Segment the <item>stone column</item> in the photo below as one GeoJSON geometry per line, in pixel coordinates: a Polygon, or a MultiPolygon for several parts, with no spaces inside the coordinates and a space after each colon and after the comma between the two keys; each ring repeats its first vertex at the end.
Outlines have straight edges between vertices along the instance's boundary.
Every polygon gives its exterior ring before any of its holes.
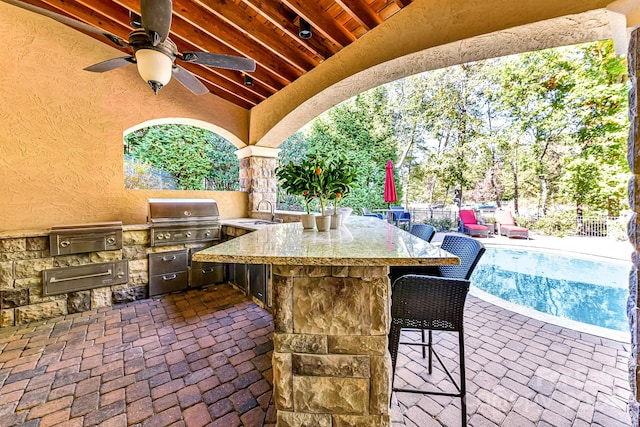
{"type": "Polygon", "coordinates": [[[628,232],[630,241],[634,247],[633,260],[633,267],[630,274],[629,289],[629,297],[627,308],[631,332],[631,352],[629,366],[631,391],[632,393],[629,405],[629,410],[633,427],[638,425],[640,414],[640,395],[639,391],[640,377],[640,354],[638,350],[639,340],[639,307],[640,302],[638,298],[638,265],[640,258],[640,222],[638,216],[640,209],[640,120],[638,113],[638,76],[640,72],[640,29],[635,29],[631,34],[628,50],[628,70],[631,87],[629,94],[629,110],[630,128],[628,140],[628,160],[632,176],[629,182],[629,200],[633,215],[629,223],[628,232]]]}
{"type": "Polygon", "coordinates": [[[274,319],[273,398],[277,411],[277,427],[317,426],[322,427],[386,427],[390,425],[389,409],[391,392],[391,362],[387,347],[387,335],[390,324],[390,285],[386,267],[362,267],[292,266],[274,265],[272,270],[274,319]]]}
{"type": "Polygon", "coordinates": [[[275,210],[277,181],[275,175],[275,170],[277,163],[277,155],[282,150],[273,148],[254,146],[249,146],[236,151],[240,164],[240,190],[248,192],[249,196],[248,210],[251,212],[257,210],[258,204],[263,199],[269,200],[273,205],[275,210]]]}

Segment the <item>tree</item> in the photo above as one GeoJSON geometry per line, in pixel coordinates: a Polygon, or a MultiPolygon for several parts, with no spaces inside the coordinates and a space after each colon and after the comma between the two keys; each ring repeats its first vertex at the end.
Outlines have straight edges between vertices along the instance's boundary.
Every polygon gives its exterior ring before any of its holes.
{"type": "Polygon", "coordinates": [[[327,153],[343,153],[358,166],[358,177],[348,198],[343,203],[355,209],[384,207],[383,193],[386,161],[390,160],[395,163],[397,159],[397,144],[394,137],[389,113],[387,92],[383,86],[361,94],[336,106],[325,115],[315,120],[306,135],[309,154],[328,155],[327,153]]]}
{"type": "Polygon", "coordinates": [[[573,201],[579,215],[585,203],[595,209],[604,210],[611,216],[618,216],[622,204],[614,202],[616,196],[624,186],[628,165],[626,161],[627,97],[628,90],[625,64],[615,53],[611,42],[598,42],[582,46],[574,54],[575,69],[572,76],[575,82],[575,88],[569,100],[571,108],[574,112],[572,138],[571,157],[565,160],[565,166],[568,172],[564,180],[569,198],[573,201]],[[601,184],[607,182],[607,187],[601,184]]]}
{"type": "Polygon", "coordinates": [[[205,189],[228,190],[237,189],[238,177],[238,162],[233,152],[237,149],[223,138],[205,129],[188,125],[168,125],[156,125],[135,131],[125,136],[125,149],[131,157],[147,163],[170,174],[175,178],[179,189],[190,190],[200,190],[205,189]]]}

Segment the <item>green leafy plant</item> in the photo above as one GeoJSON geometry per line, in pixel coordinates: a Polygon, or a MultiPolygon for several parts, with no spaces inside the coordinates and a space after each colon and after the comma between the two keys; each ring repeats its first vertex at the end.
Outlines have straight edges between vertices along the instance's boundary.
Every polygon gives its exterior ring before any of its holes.
{"type": "Polygon", "coordinates": [[[314,199],[315,195],[312,186],[315,176],[315,163],[308,158],[296,164],[294,161],[290,161],[276,168],[275,173],[281,187],[287,194],[295,196],[302,196],[304,200],[307,214],[310,214],[310,202],[314,199]]]}
{"type": "Polygon", "coordinates": [[[358,175],[356,166],[345,155],[339,154],[332,157],[328,157],[312,154],[308,158],[314,165],[314,171],[315,175],[311,186],[314,196],[318,197],[322,214],[324,214],[326,205],[333,199],[336,213],[339,201],[351,191],[358,175]]]}

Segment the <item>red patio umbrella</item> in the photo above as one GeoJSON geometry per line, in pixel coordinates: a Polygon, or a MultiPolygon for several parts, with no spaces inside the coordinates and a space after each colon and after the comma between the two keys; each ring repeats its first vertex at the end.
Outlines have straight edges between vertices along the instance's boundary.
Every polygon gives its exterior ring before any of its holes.
{"type": "Polygon", "coordinates": [[[394,179],[393,163],[389,160],[386,166],[386,174],[384,192],[384,202],[389,204],[397,201],[397,196],[394,179]]]}

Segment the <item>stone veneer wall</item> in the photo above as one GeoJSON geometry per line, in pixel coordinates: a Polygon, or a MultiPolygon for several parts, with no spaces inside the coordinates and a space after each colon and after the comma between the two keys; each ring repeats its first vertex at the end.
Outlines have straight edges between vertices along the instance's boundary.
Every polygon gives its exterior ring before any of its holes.
{"type": "Polygon", "coordinates": [[[49,238],[46,234],[22,237],[0,238],[0,327],[13,326],[52,318],[146,298],[148,294],[148,254],[152,252],[162,252],[190,247],[202,247],[202,245],[183,245],[156,247],[149,247],[149,230],[127,230],[123,232],[123,249],[117,250],[58,256],[51,256],[49,249],[49,238]],[[105,287],[53,296],[43,296],[42,271],[46,269],[106,262],[116,260],[129,260],[129,279],[127,284],[105,287]]]}
{"type": "Polygon", "coordinates": [[[272,271],[274,318],[274,352],[273,357],[274,399],[279,427],[290,427],[304,425],[326,427],[334,426],[369,427],[390,426],[389,414],[391,361],[387,349],[387,332],[390,320],[390,286],[386,267],[273,266],[272,271]]]}
{"type": "MultiPolygon", "coordinates": [[[[256,211],[261,200],[266,199],[270,201],[275,209],[277,180],[275,174],[275,169],[277,165],[277,159],[272,157],[251,156],[240,159],[240,169],[239,173],[240,179],[240,191],[245,191],[249,193],[248,212],[256,211]]],[[[262,209],[266,209],[263,204],[262,209]]]]}
{"type": "Polygon", "coordinates": [[[628,142],[628,160],[632,176],[629,182],[629,200],[631,208],[634,213],[629,223],[629,238],[634,247],[633,262],[633,268],[630,276],[629,287],[628,314],[631,332],[631,351],[629,365],[631,396],[629,406],[629,411],[633,426],[638,426],[640,417],[640,354],[638,346],[640,342],[639,329],[640,314],[639,307],[640,303],[638,291],[639,280],[638,271],[638,264],[640,260],[640,222],[637,217],[640,212],[640,124],[638,92],[638,77],[640,73],[640,29],[635,29],[631,34],[628,52],[628,69],[631,86],[629,97],[629,112],[630,126],[628,142]]]}

